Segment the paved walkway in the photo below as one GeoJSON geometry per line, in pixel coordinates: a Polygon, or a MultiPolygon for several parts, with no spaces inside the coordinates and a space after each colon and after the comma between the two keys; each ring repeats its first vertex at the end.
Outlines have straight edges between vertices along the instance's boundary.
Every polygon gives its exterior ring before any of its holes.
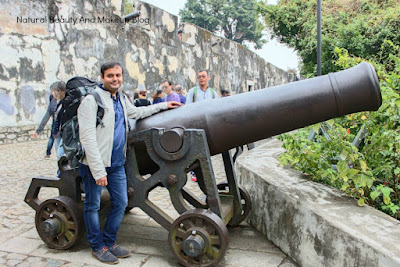
{"type": "MultiPolygon", "coordinates": [[[[91,257],[89,245],[84,237],[78,245],[67,251],[61,251],[50,249],[45,245],[38,235],[34,224],[35,211],[23,201],[32,177],[42,176],[54,177],[56,173],[56,159],[53,154],[50,159],[44,159],[46,141],[40,140],[27,143],[0,145],[0,266],[106,266],[91,257]]],[[[168,239],[168,232],[138,208],[134,208],[125,216],[119,232],[118,239],[119,243],[132,251],[134,256],[120,260],[119,266],[158,266],[180,266],[169,250],[168,239]]],[[[233,266],[248,267],[261,266],[266,267],[270,266],[291,267],[295,266],[289,258],[263,236],[245,223],[238,227],[229,229],[229,247],[224,258],[217,266],[233,266]]],[[[151,199],[157,205],[170,214],[177,214],[167,196],[167,189],[152,192],[151,199]]],[[[213,162],[217,180],[225,180],[222,161],[220,156],[214,156],[213,162]]],[[[43,188],[39,196],[44,199],[58,195],[58,189],[43,188]]],[[[189,186],[195,186],[196,183],[189,181],[189,186]]]]}

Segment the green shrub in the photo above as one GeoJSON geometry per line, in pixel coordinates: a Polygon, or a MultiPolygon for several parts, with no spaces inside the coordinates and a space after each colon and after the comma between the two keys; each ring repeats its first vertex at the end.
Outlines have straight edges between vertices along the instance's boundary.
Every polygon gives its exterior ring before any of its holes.
{"type": "MultiPolygon", "coordinates": [[[[312,180],[322,182],[342,190],[346,195],[357,199],[360,206],[367,204],[373,206],[398,219],[400,218],[400,103],[400,48],[388,40],[381,45],[394,52],[386,56],[389,66],[370,61],[378,72],[380,81],[383,103],[379,110],[375,112],[363,112],[349,115],[324,123],[301,129],[295,133],[285,134],[278,137],[283,141],[283,147],[287,150],[279,158],[282,164],[291,166],[309,175],[312,180]],[[361,127],[365,127],[367,132],[364,142],[357,148],[351,144],[361,127]],[[318,133],[321,127],[325,127],[328,138],[323,135],[317,135],[315,140],[307,140],[311,129],[318,133]],[[332,168],[333,164],[337,168],[332,168]]],[[[355,65],[363,60],[358,57],[350,56],[345,49],[336,48],[335,52],[338,60],[334,62],[338,67],[344,69],[355,65]]]]}

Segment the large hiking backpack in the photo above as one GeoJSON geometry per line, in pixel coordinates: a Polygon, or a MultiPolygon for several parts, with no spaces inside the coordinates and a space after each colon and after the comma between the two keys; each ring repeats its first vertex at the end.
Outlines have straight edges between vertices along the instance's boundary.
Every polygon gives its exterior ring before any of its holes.
{"type": "Polygon", "coordinates": [[[97,113],[96,126],[100,124],[103,126],[102,119],[104,115],[104,107],[99,94],[95,90],[98,84],[96,82],[86,78],[77,76],[68,80],[66,84],[66,92],[65,97],[62,102],[61,119],[62,139],[65,156],[70,160],[71,166],[75,168],[84,156],[84,150],[79,139],[79,130],[77,116],[77,110],[83,98],[89,94],[93,95],[97,103],[98,107],[97,113]]]}

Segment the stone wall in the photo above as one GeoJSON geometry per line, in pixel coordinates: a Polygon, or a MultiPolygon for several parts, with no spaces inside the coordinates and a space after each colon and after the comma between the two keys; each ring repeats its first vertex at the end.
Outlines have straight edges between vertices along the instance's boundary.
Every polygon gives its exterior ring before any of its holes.
{"type": "MultiPolygon", "coordinates": [[[[135,9],[141,12],[140,19],[129,23],[123,23],[123,0],[41,0],[17,2],[9,0],[2,0],[0,4],[0,99],[0,131],[5,132],[16,132],[16,138],[9,139],[0,134],[0,143],[8,143],[17,140],[28,140],[33,129],[38,125],[46,110],[49,93],[49,85],[58,80],[65,81],[76,75],[84,76],[98,80],[100,65],[109,60],[119,61],[124,67],[124,90],[130,97],[136,88],[146,88],[150,97],[164,79],[168,79],[187,88],[194,86],[196,82],[196,72],[201,69],[209,69],[211,76],[210,85],[216,89],[229,89],[235,94],[289,82],[293,77],[262,59],[242,45],[216,36],[205,30],[190,24],[178,25],[178,18],[160,9],[142,2],[135,2],[135,9]],[[184,31],[178,36],[179,29],[184,31]]],[[[41,136],[46,137],[47,132],[41,136]]]]}
{"type": "Polygon", "coordinates": [[[251,194],[252,208],[247,221],[300,266],[308,267],[322,266],[326,267],[351,266],[381,266],[390,267],[400,266],[400,225],[399,221],[369,206],[359,207],[356,200],[345,196],[341,191],[328,186],[311,181],[301,173],[290,168],[279,166],[278,156],[284,151],[279,140],[272,138],[261,145],[239,157],[235,164],[238,182],[251,194]]]}
{"type": "MultiPolygon", "coordinates": [[[[35,131],[37,127],[36,125],[24,125],[24,126],[2,127],[0,127],[0,146],[1,144],[10,143],[15,143],[28,141],[30,140],[32,135],[35,131]]],[[[43,139],[45,139],[49,138],[51,129],[50,125],[47,125],[46,127],[41,133],[38,137],[38,138],[43,139]]]]}

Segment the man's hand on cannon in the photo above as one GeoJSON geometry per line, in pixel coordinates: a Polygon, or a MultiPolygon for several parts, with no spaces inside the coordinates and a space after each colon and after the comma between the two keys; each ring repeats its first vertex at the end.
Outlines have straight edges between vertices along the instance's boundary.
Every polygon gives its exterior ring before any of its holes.
{"type": "Polygon", "coordinates": [[[168,106],[168,109],[171,109],[176,108],[183,105],[182,103],[174,101],[169,101],[171,102],[167,102],[168,106]]]}

